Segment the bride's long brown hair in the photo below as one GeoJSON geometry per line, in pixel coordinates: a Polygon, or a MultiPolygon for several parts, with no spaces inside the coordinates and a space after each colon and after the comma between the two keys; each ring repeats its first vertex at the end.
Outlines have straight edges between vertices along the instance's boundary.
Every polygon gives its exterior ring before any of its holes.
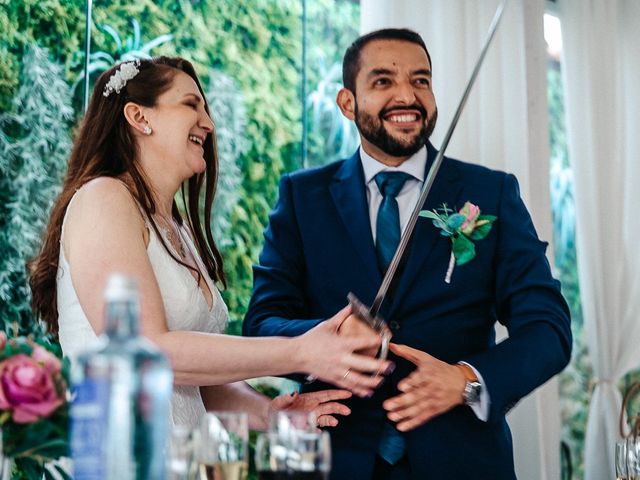
{"type": "MultiPolygon", "coordinates": [[[[199,80],[191,63],[179,57],[159,57],[139,60],[139,73],[122,88],[119,93],[113,92],[106,98],[103,94],[106,84],[120,66],[116,65],[102,74],[96,82],[89,106],[81,125],[71,153],[62,190],[54,205],[44,236],[41,252],[30,262],[30,283],[34,313],[46,323],[50,332],[58,333],[57,297],[56,288],[62,224],[67,207],[76,190],[92,179],[103,176],[120,178],[126,175],[131,181],[130,189],[157,234],[158,228],[152,216],[157,208],[151,188],[137,160],[138,148],[133,134],[123,114],[125,103],[132,102],[148,107],[154,106],[159,96],[170,88],[177,72],[182,71],[194,80],[205,103],[205,109],[209,114],[209,108],[199,80]]],[[[204,141],[205,172],[193,176],[182,184],[181,193],[186,210],[186,219],[182,218],[174,200],[171,214],[179,225],[186,222],[193,235],[195,245],[210,277],[226,286],[222,257],[212,236],[210,221],[218,174],[218,163],[214,130],[204,141]],[[200,194],[204,185],[204,216],[200,215],[200,194]]],[[[175,256],[162,240],[165,247],[175,260],[187,266],[175,256]]]]}

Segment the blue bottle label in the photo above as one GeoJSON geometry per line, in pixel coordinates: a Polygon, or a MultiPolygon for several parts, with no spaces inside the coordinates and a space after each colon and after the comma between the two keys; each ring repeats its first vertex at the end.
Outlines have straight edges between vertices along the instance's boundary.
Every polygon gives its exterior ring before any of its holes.
{"type": "Polygon", "coordinates": [[[71,419],[71,451],[73,462],[74,480],[103,480],[106,476],[106,453],[105,448],[107,435],[109,392],[109,382],[104,379],[86,379],[73,386],[73,400],[70,413],[71,419]]]}

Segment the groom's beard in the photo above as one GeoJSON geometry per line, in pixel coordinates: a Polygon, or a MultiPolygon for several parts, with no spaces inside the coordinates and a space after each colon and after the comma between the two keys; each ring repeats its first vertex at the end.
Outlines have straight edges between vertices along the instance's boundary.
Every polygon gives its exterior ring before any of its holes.
{"type": "Polygon", "coordinates": [[[401,139],[394,137],[391,133],[386,130],[383,120],[384,116],[398,107],[390,108],[382,110],[376,117],[360,110],[356,100],[355,111],[355,122],[358,129],[362,136],[368,141],[390,156],[399,157],[408,157],[414,154],[424,146],[435,128],[438,113],[436,107],[430,117],[425,108],[417,104],[407,107],[403,107],[403,109],[410,109],[419,111],[423,119],[428,118],[427,122],[423,124],[422,129],[409,139],[401,139]]]}

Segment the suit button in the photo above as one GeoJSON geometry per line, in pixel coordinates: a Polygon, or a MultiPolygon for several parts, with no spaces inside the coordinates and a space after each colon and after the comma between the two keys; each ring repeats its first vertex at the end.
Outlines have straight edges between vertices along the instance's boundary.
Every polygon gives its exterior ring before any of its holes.
{"type": "Polygon", "coordinates": [[[400,325],[397,321],[393,320],[394,321],[391,321],[389,325],[392,330],[396,331],[400,329],[400,325]]]}

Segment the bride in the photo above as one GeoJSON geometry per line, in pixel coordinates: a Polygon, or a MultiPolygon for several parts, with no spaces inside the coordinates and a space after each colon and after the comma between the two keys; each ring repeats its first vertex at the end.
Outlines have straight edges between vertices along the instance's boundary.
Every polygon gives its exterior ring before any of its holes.
{"type": "Polygon", "coordinates": [[[369,373],[386,371],[391,364],[355,352],[378,346],[378,336],[342,337],[337,334],[338,327],[350,314],[348,307],[298,338],[246,338],[224,335],[228,311],[215,284],[226,285],[221,255],[211,235],[210,219],[218,172],[214,128],[202,88],[192,65],[184,59],[161,57],[118,64],[99,77],[71,154],[63,189],[53,208],[40,254],[32,262],[31,286],[35,311],[59,337],[64,353],[72,359],[94,342],[104,329],[102,295],[108,275],[117,271],[136,278],[141,296],[141,332],[168,354],[174,370],[175,384],[172,405],[173,424],[195,425],[207,410],[248,410],[252,428],[263,429],[270,409],[295,407],[316,411],[319,426],[336,426],[336,414],[347,415],[350,409],[336,401],[351,396],[350,392],[367,397],[382,379],[369,373]],[[251,389],[242,379],[281,374],[304,372],[345,389],[282,397],[272,401],[251,389]],[[181,189],[186,215],[181,214],[173,197],[181,189]]]}

